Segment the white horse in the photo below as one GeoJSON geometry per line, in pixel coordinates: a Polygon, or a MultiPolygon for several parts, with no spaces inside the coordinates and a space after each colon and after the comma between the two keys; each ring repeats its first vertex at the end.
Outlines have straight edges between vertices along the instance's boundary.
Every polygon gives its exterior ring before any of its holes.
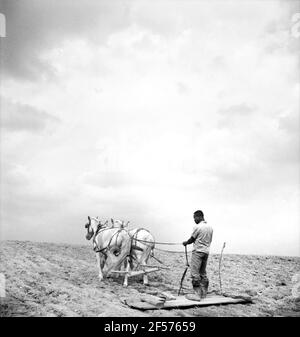
{"type": "MultiPolygon", "coordinates": [[[[130,256],[129,261],[124,261],[128,271],[128,263],[131,269],[137,269],[141,266],[147,266],[150,255],[153,251],[155,247],[155,240],[153,236],[147,229],[141,228],[136,228],[128,231],[129,235],[131,239],[131,245],[130,256]]],[[[129,222],[125,225],[125,221],[115,220],[111,219],[112,224],[118,228],[122,228],[127,227],[129,222]]],[[[143,276],[143,281],[144,285],[148,285],[148,275],[145,273],[143,276]]]]}
{"type": "MultiPolygon", "coordinates": [[[[102,281],[104,277],[107,277],[110,271],[119,269],[123,263],[127,260],[130,254],[131,246],[131,239],[128,232],[124,229],[120,228],[112,228],[102,225],[98,218],[88,217],[88,223],[84,226],[87,230],[86,239],[90,241],[93,237],[93,247],[96,254],[98,268],[99,274],[99,280],[102,281]]],[[[128,286],[127,273],[124,280],[124,286],[128,286]]]]}
{"type": "Polygon", "coordinates": [[[127,228],[128,228],[128,226],[130,222],[131,221],[127,221],[127,222],[126,224],[124,220],[115,220],[111,218],[111,223],[112,227],[127,228]]]}

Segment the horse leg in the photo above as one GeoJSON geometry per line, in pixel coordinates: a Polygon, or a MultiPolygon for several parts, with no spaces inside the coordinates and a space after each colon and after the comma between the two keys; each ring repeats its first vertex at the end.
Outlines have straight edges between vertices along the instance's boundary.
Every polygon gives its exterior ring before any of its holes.
{"type": "MultiPolygon", "coordinates": [[[[143,276],[143,283],[144,285],[148,285],[149,284],[148,279],[148,275],[145,273],[143,276]]],[[[145,266],[148,264],[144,263],[142,264],[145,266]]]]}
{"type": "Polygon", "coordinates": [[[123,286],[126,287],[128,286],[128,274],[130,270],[130,264],[127,258],[126,261],[126,266],[125,270],[126,268],[126,274],[125,272],[123,286]]]}
{"type": "Polygon", "coordinates": [[[97,262],[98,270],[99,281],[101,282],[103,279],[103,275],[101,265],[101,260],[100,253],[96,253],[97,262]]]}
{"type": "MultiPolygon", "coordinates": [[[[148,283],[148,275],[145,273],[143,276],[143,283],[144,285],[148,285],[149,281],[148,283]]],[[[148,258],[147,260],[145,259],[144,258],[141,264],[143,266],[147,266],[147,262],[148,258]]]]}
{"type": "MultiPolygon", "coordinates": [[[[143,266],[147,266],[148,261],[150,254],[151,251],[147,251],[147,253],[143,259],[142,262],[143,260],[142,264],[143,266]]],[[[149,283],[148,278],[148,274],[145,273],[143,276],[143,283],[144,285],[148,285],[149,283]]]]}
{"type": "MultiPolygon", "coordinates": [[[[123,265],[123,264],[117,268],[115,269],[118,270],[122,271],[123,265]]],[[[119,273],[114,273],[114,277],[118,278],[120,275],[119,273]]]]}

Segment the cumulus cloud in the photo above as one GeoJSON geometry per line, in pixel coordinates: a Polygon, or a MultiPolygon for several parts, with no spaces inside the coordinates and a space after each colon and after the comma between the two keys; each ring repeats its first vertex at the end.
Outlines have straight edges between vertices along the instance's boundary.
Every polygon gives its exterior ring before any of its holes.
{"type": "Polygon", "coordinates": [[[236,104],[226,108],[222,108],[217,112],[220,114],[219,127],[223,127],[240,128],[242,123],[246,123],[248,122],[248,118],[246,117],[251,117],[253,113],[257,108],[256,106],[247,104],[248,103],[243,103],[239,104],[236,104]]]}
{"type": "Polygon", "coordinates": [[[188,86],[184,83],[180,82],[177,82],[178,93],[179,92],[181,94],[185,94],[189,92],[188,86]]]}
{"type": "Polygon", "coordinates": [[[223,109],[219,110],[219,113],[226,116],[236,116],[234,115],[243,116],[248,115],[252,113],[256,108],[256,107],[252,105],[252,106],[246,103],[243,103],[239,104],[233,105],[225,109],[223,109]]]}
{"type": "Polygon", "coordinates": [[[232,2],[162,2],[155,4],[144,2],[121,2],[116,6],[106,1],[81,3],[65,1],[41,3],[36,1],[5,2],[10,33],[4,42],[3,113],[1,118],[5,132],[1,146],[2,209],[6,236],[30,239],[84,242],[82,230],[87,215],[98,215],[102,218],[118,217],[148,227],[158,239],[176,242],[189,235],[192,224],[191,214],[195,209],[203,208],[207,218],[215,227],[214,251],[218,251],[224,239],[229,239],[232,252],[297,254],[299,245],[294,239],[298,232],[299,214],[296,205],[299,200],[299,90],[297,50],[289,33],[291,12],[290,3],[245,1],[242,6],[232,2]],[[270,243],[248,241],[258,233],[289,244],[276,249],[270,243]],[[283,222],[286,229],[283,234],[274,224],[283,222]],[[24,215],[16,222],[16,214],[24,215]]]}
{"type": "Polygon", "coordinates": [[[10,131],[19,131],[38,132],[45,129],[49,124],[58,123],[59,119],[48,113],[44,111],[35,108],[27,104],[24,104],[6,99],[1,98],[1,103],[2,108],[1,121],[1,128],[10,131]]]}
{"type": "Polygon", "coordinates": [[[282,130],[286,132],[287,136],[292,135],[298,134],[299,130],[299,124],[300,122],[299,115],[296,110],[294,113],[290,111],[288,113],[284,113],[280,118],[279,116],[278,125],[279,129],[282,130]]]}
{"type": "Polygon", "coordinates": [[[62,1],[47,1],[43,2],[36,0],[26,0],[22,1],[14,0],[6,0],[1,2],[0,11],[5,14],[7,23],[7,38],[2,40],[3,73],[11,77],[33,80],[43,76],[50,77],[55,75],[54,69],[42,57],[44,52],[58,46],[66,40],[77,38],[83,38],[93,43],[105,43],[106,39],[110,34],[123,28],[128,24],[128,11],[126,3],[121,1],[114,4],[110,4],[105,1],[97,1],[93,0],[85,1],[84,6],[77,1],[76,2],[68,0],[62,1]]]}

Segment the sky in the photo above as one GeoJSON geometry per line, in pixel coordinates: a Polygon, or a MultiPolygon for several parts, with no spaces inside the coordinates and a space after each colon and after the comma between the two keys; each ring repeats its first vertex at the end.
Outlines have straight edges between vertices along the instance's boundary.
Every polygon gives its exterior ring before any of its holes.
{"type": "Polygon", "coordinates": [[[0,8],[6,19],[6,37],[1,37],[0,97],[1,117],[0,155],[1,239],[39,241],[86,244],[84,227],[88,216],[98,216],[104,220],[112,218],[130,221],[130,226],[148,228],[158,241],[179,243],[189,238],[193,228],[193,212],[200,208],[214,231],[211,253],[219,253],[225,241],[225,253],[283,255],[300,256],[300,174],[299,103],[300,1],[200,1],[140,1],[2,0],[0,8]]]}

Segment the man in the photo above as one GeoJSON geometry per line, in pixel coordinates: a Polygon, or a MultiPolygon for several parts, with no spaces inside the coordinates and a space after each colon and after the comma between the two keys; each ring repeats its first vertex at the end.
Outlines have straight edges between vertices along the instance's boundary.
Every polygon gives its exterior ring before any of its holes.
{"type": "Polygon", "coordinates": [[[193,227],[193,232],[189,240],[183,242],[184,247],[189,244],[194,243],[193,252],[192,250],[191,270],[192,284],[195,294],[196,295],[191,294],[186,296],[189,299],[198,301],[206,297],[209,283],[206,273],[206,267],[211,243],[213,234],[213,230],[211,226],[204,220],[204,215],[201,210],[197,210],[194,214],[194,220],[196,224],[194,228],[193,227]]]}

